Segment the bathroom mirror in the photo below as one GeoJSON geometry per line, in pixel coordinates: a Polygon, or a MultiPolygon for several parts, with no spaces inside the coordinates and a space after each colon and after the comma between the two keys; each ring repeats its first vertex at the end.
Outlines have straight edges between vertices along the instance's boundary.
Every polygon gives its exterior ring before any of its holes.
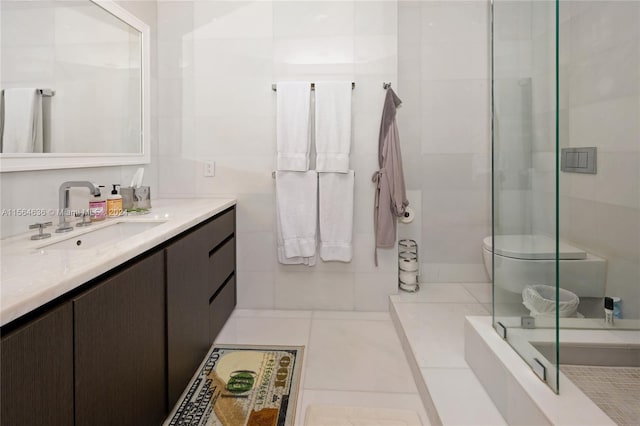
{"type": "Polygon", "coordinates": [[[1,141],[0,168],[1,172],[30,170],[88,167],[150,163],[149,62],[149,26],[112,1],[102,0],[38,0],[34,1],[1,1],[0,45],[2,102],[0,109],[0,129],[1,141]]]}

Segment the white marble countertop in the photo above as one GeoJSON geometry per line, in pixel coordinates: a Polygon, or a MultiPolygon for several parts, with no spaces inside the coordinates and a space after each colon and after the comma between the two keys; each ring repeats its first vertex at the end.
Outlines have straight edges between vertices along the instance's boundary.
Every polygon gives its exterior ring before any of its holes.
{"type": "Polygon", "coordinates": [[[0,240],[0,258],[1,264],[0,287],[0,325],[4,325],[35,309],[148,250],[181,233],[199,223],[236,204],[236,199],[153,199],[151,213],[146,215],[112,218],[62,234],[56,234],[53,230],[55,226],[46,230],[52,234],[51,238],[36,241],[30,240],[31,232],[0,240]],[[119,222],[159,222],[156,226],[113,243],[100,245],[90,249],[53,249],[46,246],[114,225],[119,222]]]}

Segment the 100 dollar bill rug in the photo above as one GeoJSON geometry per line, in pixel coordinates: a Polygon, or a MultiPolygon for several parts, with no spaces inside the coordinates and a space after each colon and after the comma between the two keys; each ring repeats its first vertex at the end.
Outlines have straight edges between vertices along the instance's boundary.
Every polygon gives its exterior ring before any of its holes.
{"type": "Polygon", "coordinates": [[[264,426],[288,426],[294,424],[296,399],[300,380],[304,346],[274,346],[222,345],[214,344],[185,391],[164,424],[171,426],[175,425],[264,426]]]}

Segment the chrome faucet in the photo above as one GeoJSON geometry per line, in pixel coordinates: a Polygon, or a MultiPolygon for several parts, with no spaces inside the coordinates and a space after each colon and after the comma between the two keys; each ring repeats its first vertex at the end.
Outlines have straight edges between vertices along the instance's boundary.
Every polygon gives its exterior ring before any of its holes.
{"type": "Polygon", "coordinates": [[[71,231],[73,228],[67,221],[67,211],[69,207],[69,189],[73,187],[84,187],[88,188],[91,194],[95,196],[101,195],[98,185],[88,181],[69,181],[61,184],[59,191],[59,209],[58,213],[60,216],[59,223],[56,232],[59,233],[71,231]]]}

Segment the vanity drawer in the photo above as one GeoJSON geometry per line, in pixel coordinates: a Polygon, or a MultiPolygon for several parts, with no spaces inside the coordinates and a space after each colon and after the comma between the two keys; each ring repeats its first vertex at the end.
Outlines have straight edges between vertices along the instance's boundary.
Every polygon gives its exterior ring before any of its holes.
{"type": "Polygon", "coordinates": [[[209,253],[208,277],[209,285],[209,295],[213,295],[230,275],[234,272],[236,260],[236,250],[235,237],[231,237],[223,244],[217,247],[209,253]]]}
{"type": "Polygon", "coordinates": [[[213,220],[202,227],[199,233],[204,238],[207,243],[208,250],[213,250],[227,238],[234,233],[235,225],[235,208],[232,209],[213,219],[213,220]]]}
{"type": "Polygon", "coordinates": [[[214,295],[209,305],[209,323],[210,341],[213,342],[231,314],[236,304],[236,278],[234,274],[226,281],[217,294],[214,295]]]}

